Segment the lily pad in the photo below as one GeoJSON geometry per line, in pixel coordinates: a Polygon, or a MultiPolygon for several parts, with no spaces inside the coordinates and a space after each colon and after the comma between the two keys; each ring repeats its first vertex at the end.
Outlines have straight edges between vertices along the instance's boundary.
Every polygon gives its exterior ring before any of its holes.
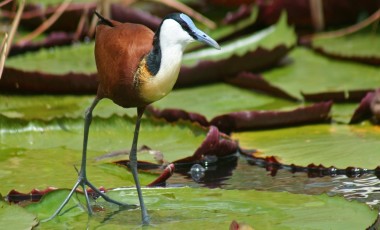
{"type": "MultiPolygon", "coordinates": [[[[330,197],[326,195],[320,195],[316,196],[293,194],[285,192],[268,192],[249,190],[196,189],[191,188],[169,188],[165,189],[143,189],[145,199],[151,218],[152,226],[147,228],[174,229],[206,229],[227,228],[234,219],[258,229],[326,229],[332,226],[337,229],[364,229],[373,225],[377,219],[377,212],[370,209],[367,205],[356,202],[349,202],[341,197],[330,197]]],[[[87,214],[77,208],[69,210],[63,215],[50,222],[40,224],[40,229],[60,228],[69,223],[77,228],[114,229],[139,228],[141,222],[140,209],[121,211],[110,205],[103,205],[103,211],[95,213],[94,217],[87,221],[87,214]]],[[[47,195],[42,202],[26,207],[41,218],[45,218],[50,213],[53,206],[58,206],[57,197],[63,196],[56,191],[47,195]]],[[[123,189],[106,193],[115,199],[128,203],[134,203],[138,202],[135,189],[123,189]]],[[[103,201],[98,201],[97,205],[102,205],[103,201]]]]}
{"type": "Polygon", "coordinates": [[[277,24],[250,35],[231,41],[221,44],[222,50],[217,50],[210,48],[192,52],[184,55],[183,59],[183,63],[176,86],[180,87],[208,82],[212,82],[220,80],[224,77],[234,75],[242,71],[255,70],[266,68],[275,64],[285,56],[292,48],[296,42],[296,36],[293,28],[287,25],[286,18],[286,14],[283,14],[277,24]]]}
{"type": "Polygon", "coordinates": [[[232,112],[251,110],[284,110],[297,107],[297,103],[277,98],[272,97],[249,90],[248,90],[222,83],[175,90],[170,94],[161,100],[153,104],[154,107],[161,109],[166,109],[170,108],[181,109],[190,112],[201,114],[205,116],[209,120],[216,116],[232,112]]]}
{"type": "Polygon", "coordinates": [[[375,41],[377,41],[380,39],[380,30],[376,31],[375,24],[374,29],[368,28],[360,32],[358,32],[344,36],[336,36],[327,38],[319,37],[318,36],[312,40],[312,48],[318,52],[328,56],[340,59],[356,61],[374,65],[380,65],[380,43],[375,41]]]}
{"type": "Polygon", "coordinates": [[[0,225],[7,228],[8,229],[32,229],[37,226],[38,222],[37,220],[37,216],[16,205],[10,205],[2,201],[0,201],[0,225]]]}
{"type": "MultiPolygon", "coordinates": [[[[18,118],[24,120],[43,120],[47,121],[56,118],[79,118],[84,116],[84,112],[90,105],[96,96],[74,96],[66,95],[62,96],[42,95],[10,95],[0,94],[0,115],[10,118],[18,118]]],[[[105,118],[107,118],[115,114],[121,116],[128,114],[131,118],[136,115],[135,109],[126,109],[116,105],[110,99],[103,99],[94,110],[93,115],[105,118]]]]}
{"type": "Polygon", "coordinates": [[[273,156],[281,163],[287,165],[293,164],[299,166],[305,167],[311,164],[318,165],[320,164],[326,167],[332,166],[336,168],[343,169],[350,167],[358,167],[368,169],[374,169],[380,165],[380,157],[378,153],[380,146],[379,137],[380,139],[380,131],[379,127],[364,124],[356,126],[338,125],[312,125],[293,128],[286,128],[277,130],[233,133],[232,138],[238,140],[242,148],[249,149],[256,149],[259,151],[254,156],[263,158],[273,156]]]}
{"type": "Polygon", "coordinates": [[[333,91],[365,90],[377,88],[380,84],[380,67],[375,67],[357,63],[339,61],[330,59],[317,54],[305,48],[297,48],[289,55],[293,62],[285,66],[264,72],[263,76],[269,83],[282,89],[288,93],[296,97],[301,98],[301,92],[306,93],[315,93],[333,91]]]}
{"type": "MultiPolygon", "coordinates": [[[[35,188],[43,189],[49,186],[64,188],[71,187],[76,180],[77,174],[72,165],[79,165],[82,147],[83,119],[55,119],[48,122],[38,121],[27,121],[0,117],[1,134],[0,145],[0,177],[3,182],[0,192],[4,194],[13,189],[25,192],[35,188]]],[[[134,184],[131,174],[123,167],[100,162],[95,162],[94,158],[108,152],[123,149],[130,149],[134,127],[134,122],[132,118],[112,116],[110,119],[94,118],[90,131],[88,147],[88,175],[95,185],[103,185],[108,187],[118,187],[134,184]]],[[[207,130],[197,126],[186,123],[169,124],[165,122],[143,119],[138,146],[147,145],[163,154],[165,161],[170,162],[192,155],[206,137],[207,130]]],[[[155,179],[157,175],[147,174],[141,174],[142,184],[147,184],[155,179]]],[[[139,160],[148,160],[156,162],[151,154],[145,153],[138,156],[139,160]]],[[[128,159],[127,155],[123,156],[128,159]]]]}

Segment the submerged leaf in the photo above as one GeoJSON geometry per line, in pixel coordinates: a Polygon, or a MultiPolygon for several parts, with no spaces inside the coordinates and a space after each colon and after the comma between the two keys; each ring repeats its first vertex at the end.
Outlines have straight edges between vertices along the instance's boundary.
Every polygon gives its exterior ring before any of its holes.
{"type": "Polygon", "coordinates": [[[233,133],[232,138],[238,140],[242,148],[249,149],[258,149],[257,157],[266,157],[275,156],[280,163],[287,165],[293,164],[299,166],[305,167],[311,164],[318,165],[320,164],[326,167],[332,166],[336,168],[343,169],[350,167],[357,167],[367,169],[374,169],[379,165],[380,159],[377,149],[380,149],[380,131],[379,127],[373,126],[367,124],[358,126],[338,125],[311,125],[299,127],[287,128],[277,130],[233,133]]]}

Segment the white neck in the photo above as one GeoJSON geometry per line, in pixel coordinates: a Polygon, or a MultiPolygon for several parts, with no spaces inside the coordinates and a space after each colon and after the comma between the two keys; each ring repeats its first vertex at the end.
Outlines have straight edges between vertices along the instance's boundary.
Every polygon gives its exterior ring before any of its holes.
{"type": "Polygon", "coordinates": [[[171,19],[165,20],[161,26],[159,39],[161,52],[161,59],[160,66],[159,70],[156,75],[152,77],[150,82],[144,86],[142,94],[146,100],[153,102],[158,100],[162,98],[168,94],[172,89],[174,85],[177,80],[179,72],[181,65],[182,57],[185,47],[194,40],[188,33],[184,31],[180,25],[175,21],[171,19]]]}

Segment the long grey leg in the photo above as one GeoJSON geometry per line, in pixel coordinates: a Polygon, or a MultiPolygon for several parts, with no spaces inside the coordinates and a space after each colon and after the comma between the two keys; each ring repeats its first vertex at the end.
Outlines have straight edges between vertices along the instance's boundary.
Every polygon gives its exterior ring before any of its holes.
{"type": "Polygon", "coordinates": [[[134,179],[135,182],[141,208],[142,220],[143,225],[149,225],[150,219],[145,206],[142,193],[137,170],[137,146],[139,131],[140,126],[141,118],[145,109],[145,107],[141,107],[137,108],[137,117],[132,146],[130,153],[129,159],[130,161],[130,166],[134,179]]]}
{"type": "Polygon", "coordinates": [[[58,215],[69,201],[78,187],[79,185],[83,188],[86,200],[89,215],[92,215],[92,209],[91,209],[89,197],[85,188],[86,185],[92,188],[94,192],[101,196],[107,201],[115,204],[124,206],[125,204],[121,203],[110,198],[104,194],[100,191],[88,181],[86,173],[87,149],[89,130],[92,120],[92,113],[94,109],[98,103],[101,99],[101,98],[96,97],[89,108],[86,110],[85,115],[84,133],[83,146],[81,166],[78,177],[78,180],[74,186],[69,194],[61,205],[55,212],[52,216],[42,222],[51,220],[58,215]]]}

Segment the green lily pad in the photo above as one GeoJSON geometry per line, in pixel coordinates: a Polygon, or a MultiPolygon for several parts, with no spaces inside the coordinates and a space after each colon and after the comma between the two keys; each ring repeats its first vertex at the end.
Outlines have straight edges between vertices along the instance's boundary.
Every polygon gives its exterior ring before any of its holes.
{"type": "Polygon", "coordinates": [[[317,165],[321,164],[326,167],[331,166],[342,169],[349,167],[357,167],[369,169],[374,169],[380,165],[380,157],[378,153],[380,146],[379,137],[380,139],[380,130],[377,126],[373,126],[369,124],[355,125],[350,126],[344,125],[326,125],[312,125],[293,128],[286,128],[277,130],[233,133],[232,138],[238,140],[242,148],[249,149],[257,149],[259,152],[254,155],[260,157],[275,156],[279,162],[288,165],[292,164],[305,167],[311,164],[317,165]]]}
{"type": "Polygon", "coordinates": [[[9,205],[6,203],[2,201],[0,201],[0,226],[4,227],[7,229],[32,229],[38,224],[37,217],[37,216],[16,205],[9,205]]]}
{"type": "MultiPolygon", "coordinates": [[[[349,202],[341,197],[330,197],[326,195],[302,195],[283,192],[268,192],[249,190],[198,189],[190,188],[169,188],[167,189],[143,189],[145,200],[151,219],[151,226],[146,228],[171,229],[214,229],[227,228],[233,220],[245,223],[258,230],[263,229],[328,229],[332,226],[337,229],[364,229],[374,224],[378,216],[376,210],[371,210],[367,205],[353,201],[349,202]]],[[[77,209],[71,210],[50,222],[40,224],[40,229],[61,228],[68,224],[77,228],[88,227],[92,229],[111,229],[140,228],[141,220],[140,209],[119,211],[116,207],[105,204],[105,211],[97,212],[89,221],[86,213],[77,209]]],[[[51,207],[57,206],[62,195],[56,191],[49,194],[39,203],[26,208],[44,219],[47,213],[51,212],[51,207]]],[[[125,189],[117,191],[111,191],[106,193],[115,199],[128,203],[138,203],[137,196],[135,189],[125,189]]],[[[98,206],[104,203],[99,200],[98,206]]]]}
{"type": "Polygon", "coordinates": [[[312,47],[318,51],[329,56],[343,59],[359,61],[366,63],[373,64],[380,64],[380,43],[376,42],[380,37],[380,29],[376,31],[376,27],[372,28],[368,28],[364,29],[359,32],[343,36],[325,37],[317,37],[312,40],[312,47]]]}
{"type": "MultiPolygon", "coordinates": [[[[31,120],[35,119],[40,120],[51,120],[51,119],[64,117],[69,118],[76,118],[83,117],[85,111],[91,104],[95,97],[96,96],[72,96],[66,95],[62,96],[40,95],[0,95],[0,115],[10,118],[19,118],[25,120],[31,120]]],[[[103,99],[94,110],[94,116],[99,116],[105,118],[115,114],[121,116],[126,114],[132,117],[136,115],[136,109],[126,109],[116,105],[110,99],[103,99]]]]}
{"type": "Polygon", "coordinates": [[[276,25],[267,28],[251,35],[228,42],[222,44],[222,48],[220,51],[212,48],[203,49],[199,51],[192,52],[184,55],[183,60],[183,65],[186,67],[190,67],[196,65],[200,60],[215,61],[219,61],[225,59],[227,59],[233,55],[242,56],[259,48],[260,47],[267,50],[271,50],[280,44],[281,44],[287,47],[291,47],[295,44],[296,40],[294,29],[288,26],[287,21],[286,13],[283,13],[280,18],[276,25]]]}
{"type": "MultiPolygon", "coordinates": [[[[0,145],[0,178],[3,182],[0,191],[3,195],[13,189],[24,192],[28,192],[34,188],[44,189],[48,186],[53,186],[61,188],[67,188],[72,187],[78,176],[72,165],[79,165],[81,157],[83,133],[83,119],[55,119],[49,122],[16,120],[0,117],[1,134],[0,145]]],[[[90,131],[88,147],[88,172],[89,178],[96,186],[116,187],[125,186],[134,184],[131,174],[123,167],[94,161],[95,158],[103,154],[117,150],[129,150],[131,145],[134,126],[134,122],[131,118],[114,116],[108,119],[94,118],[90,131]]],[[[207,130],[189,123],[168,124],[162,121],[155,121],[143,119],[141,127],[139,146],[145,145],[162,153],[165,161],[170,162],[192,155],[206,137],[207,130]]],[[[147,184],[154,180],[157,175],[147,174],[141,174],[142,184],[147,184]]],[[[139,160],[156,162],[153,155],[147,153],[139,153],[139,160]]],[[[124,159],[128,159],[128,155],[124,155],[124,159]]]]}
{"type": "Polygon", "coordinates": [[[305,48],[297,48],[289,55],[293,62],[288,65],[271,70],[263,73],[263,77],[272,84],[284,90],[295,97],[301,98],[300,92],[309,93],[314,93],[332,91],[343,91],[365,89],[374,89],[380,85],[380,68],[357,63],[339,61],[330,59],[317,54],[305,48]]]}
{"type": "Polygon", "coordinates": [[[53,74],[66,74],[71,72],[74,73],[85,73],[89,74],[97,72],[96,68],[95,59],[93,54],[94,50],[94,42],[90,42],[88,43],[83,43],[69,46],[61,47],[55,47],[47,49],[41,49],[40,51],[27,53],[23,55],[19,55],[12,57],[8,58],[5,66],[25,71],[38,72],[43,72],[53,74]]]}
{"type": "Polygon", "coordinates": [[[189,112],[199,113],[205,116],[209,120],[218,115],[231,112],[250,110],[270,110],[274,109],[278,110],[296,108],[297,103],[273,97],[263,94],[222,83],[181,89],[176,90],[161,100],[154,103],[153,106],[162,109],[169,108],[182,109],[189,112]]]}

